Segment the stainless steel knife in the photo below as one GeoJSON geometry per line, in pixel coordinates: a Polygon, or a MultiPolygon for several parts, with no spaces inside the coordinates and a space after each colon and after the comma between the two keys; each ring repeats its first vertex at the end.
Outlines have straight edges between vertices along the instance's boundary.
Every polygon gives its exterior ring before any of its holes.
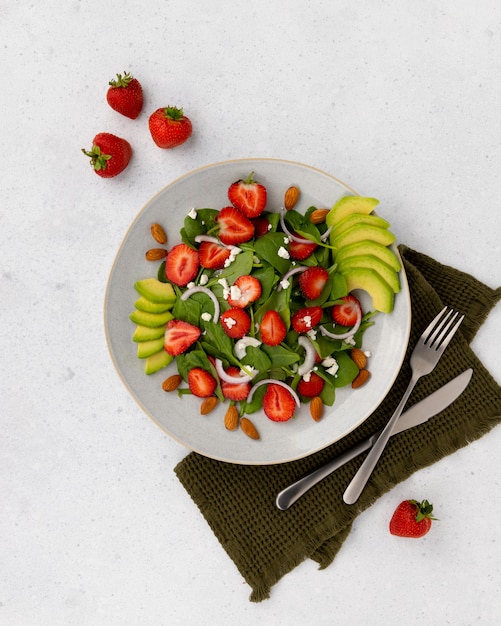
{"type": "MultiPolygon", "coordinates": [[[[425,422],[439,413],[459,397],[469,383],[473,372],[471,368],[462,373],[409,409],[400,417],[391,436],[425,422]]],[[[281,510],[286,510],[310,489],[337,469],[366,450],[370,449],[379,436],[380,432],[378,432],[321,467],[300,479],[280,492],[276,499],[276,506],[281,510]]]]}

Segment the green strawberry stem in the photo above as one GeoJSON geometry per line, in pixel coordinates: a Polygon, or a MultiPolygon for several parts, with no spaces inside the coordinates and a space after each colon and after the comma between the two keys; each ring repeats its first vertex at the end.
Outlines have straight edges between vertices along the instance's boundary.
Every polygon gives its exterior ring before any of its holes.
{"type": "Polygon", "coordinates": [[[182,108],[181,108],[169,106],[163,109],[164,114],[167,119],[174,120],[174,121],[182,119],[184,114],[182,108]]]}
{"type": "Polygon", "coordinates": [[[94,145],[91,151],[88,151],[82,148],[82,152],[87,156],[91,158],[90,162],[94,170],[98,171],[101,170],[105,170],[107,166],[107,161],[113,157],[111,155],[103,154],[98,146],[94,145]]]}
{"type": "Polygon", "coordinates": [[[438,520],[432,514],[433,509],[433,505],[426,500],[419,502],[415,500],[410,500],[417,508],[416,518],[416,522],[420,522],[427,518],[433,520],[438,520]]]}
{"type": "Polygon", "coordinates": [[[124,72],[124,77],[120,74],[116,74],[117,78],[116,80],[111,80],[109,81],[109,85],[113,87],[127,87],[133,79],[133,78],[129,72],[124,72]]]}

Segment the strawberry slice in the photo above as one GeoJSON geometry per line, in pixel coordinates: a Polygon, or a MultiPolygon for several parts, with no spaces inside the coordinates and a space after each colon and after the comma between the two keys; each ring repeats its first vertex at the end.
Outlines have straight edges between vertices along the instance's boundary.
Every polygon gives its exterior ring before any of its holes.
{"type": "Polygon", "coordinates": [[[291,323],[296,332],[301,333],[305,333],[314,328],[321,320],[323,311],[321,306],[316,306],[312,307],[306,307],[299,310],[292,316],[291,323]]]}
{"type": "Polygon", "coordinates": [[[348,327],[354,326],[356,324],[358,315],[362,313],[362,308],[358,299],[354,295],[350,294],[343,297],[343,304],[334,305],[332,311],[332,317],[333,321],[340,325],[348,327]]]}
{"type": "Polygon", "coordinates": [[[199,256],[198,252],[183,242],[174,246],[167,255],[165,269],[165,273],[168,280],[179,286],[185,286],[196,277],[199,269],[199,256]]]}
{"type": "Polygon", "coordinates": [[[261,296],[262,290],[261,284],[258,279],[250,275],[244,275],[238,277],[231,288],[229,297],[227,299],[228,302],[232,307],[243,308],[256,301],[261,296]]]}
{"type": "Polygon", "coordinates": [[[251,220],[252,224],[254,225],[255,231],[254,237],[257,239],[262,236],[268,233],[270,229],[270,222],[266,216],[261,216],[251,220]]]}
{"type": "Polygon", "coordinates": [[[228,197],[232,205],[238,209],[249,218],[254,218],[259,216],[265,208],[267,200],[267,191],[265,187],[253,179],[254,172],[251,172],[245,180],[240,179],[232,184],[228,190],[228,197]]]}
{"type": "Polygon", "coordinates": [[[193,395],[204,398],[212,396],[217,386],[217,382],[213,375],[206,370],[199,367],[194,367],[188,373],[188,385],[193,395]]]}
{"type": "Polygon", "coordinates": [[[219,227],[219,238],[221,242],[227,245],[237,245],[248,241],[254,237],[254,226],[250,220],[241,212],[233,206],[229,207],[224,207],[219,213],[217,220],[219,227]]]}
{"type": "MultiPolygon", "coordinates": [[[[309,257],[315,251],[318,246],[316,243],[302,243],[291,240],[288,245],[288,250],[291,257],[296,260],[303,260],[309,257]]],[[[298,236],[296,232],[292,232],[293,235],[298,236]]]]}
{"type": "Polygon", "coordinates": [[[314,300],[319,298],[328,279],[329,275],[326,269],[320,266],[314,266],[307,269],[302,273],[299,279],[299,286],[305,297],[310,300],[314,300]]]}
{"type": "MultiPolygon", "coordinates": [[[[241,401],[246,399],[250,392],[251,384],[248,380],[241,383],[229,383],[221,379],[221,388],[224,398],[235,401],[241,401]]],[[[234,366],[230,366],[224,371],[231,376],[237,376],[240,374],[240,370],[234,366]]]]}
{"type": "Polygon", "coordinates": [[[291,393],[286,389],[280,385],[269,383],[263,398],[263,409],[268,418],[273,421],[282,422],[289,420],[293,415],[296,408],[296,403],[291,393]]]}
{"type": "Polygon", "coordinates": [[[209,241],[205,241],[200,244],[198,251],[201,266],[207,269],[222,269],[226,261],[230,255],[230,250],[225,247],[209,241]]]}
{"type": "Polygon", "coordinates": [[[176,356],[184,352],[197,341],[201,334],[201,330],[196,326],[181,320],[174,319],[167,322],[164,338],[164,347],[167,352],[173,356],[176,356]]]}
{"type": "Polygon", "coordinates": [[[220,317],[220,323],[225,333],[230,337],[234,339],[239,339],[246,335],[249,332],[251,324],[251,317],[241,308],[232,308],[225,311],[220,317]]]}
{"type": "Polygon", "coordinates": [[[324,385],[324,380],[316,373],[312,372],[308,380],[302,378],[299,382],[297,387],[297,391],[303,396],[310,398],[318,396],[322,392],[324,385]]]}
{"type": "Polygon", "coordinates": [[[270,309],[264,315],[260,324],[259,329],[262,342],[269,346],[277,346],[283,341],[286,335],[287,331],[285,324],[280,315],[277,311],[270,309]]]}

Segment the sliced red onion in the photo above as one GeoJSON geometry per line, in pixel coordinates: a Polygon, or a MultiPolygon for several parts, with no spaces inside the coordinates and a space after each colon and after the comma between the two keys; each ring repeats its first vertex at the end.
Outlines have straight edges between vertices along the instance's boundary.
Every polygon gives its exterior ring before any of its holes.
{"type": "Polygon", "coordinates": [[[218,301],[216,297],[212,291],[206,287],[200,286],[195,286],[188,289],[181,295],[180,299],[183,301],[189,298],[192,294],[197,293],[203,293],[209,296],[213,302],[214,306],[214,316],[213,320],[216,324],[219,318],[220,306],[218,301]]]}
{"type": "Polygon", "coordinates": [[[237,246],[229,245],[223,243],[217,238],[213,236],[205,235],[198,235],[194,237],[195,242],[199,243],[204,242],[214,243],[215,244],[228,249],[231,251],[233,249],[238,249],[238,247],[237,246]]]}
{"type": "Polygon", "coordinates": [[[238,384],[251,381],[251,377],[244,373],[237,376],[232,376],[227,373],[224,369],[222,361],[219,359],[215,359],[215,367],[218,374],[221,379],[226,382],[230,384],[238,384]]]}
{"type": "Polygon", "coordinates": [[[346,339],[352,336],[356,333],[359,328],[361,323],[362,317],[361,311],[359,309],[357,316],[357,320],[353,327],[348,331],[344,333],[340,334],[336,334],[329,331],[323,326],[319,326],[319,329],[322,335],[335,339],[339,339],[341,340],[346,339]]]}
{"type": "Polygon", "coordinates": [[[299,237],[293,235],[287,227],[285,223],[284,215],[284,211],[282,209],[280,212],[280,223],[283,230],[286,235],[292,240],[298,243],[311,244],[315,243],[313,240],[299,237]]]}
{"type": "Polygon", "coordinates": [[[302,346],[305,350],[306,354],[303,363],[299,367],[297,371],[299,376],[303,376],[312,370],[315,363],[317,353],[315,348],[311,341],[307,336],[301,335],[298,339],[298,344],[302,346]]]}
{"type": "Polygon", "coordinates": [[[289,277],[297,273],[301,273],[305,271],[309,267],[305,266],[298,266],[288,271],[283,277],[279,283],[277,290],[279,292],[282,288],[282,283],[283,281],[287,281],[289,277]]]}
{"type": "Polygon", "coordinates": [[[333,228],[333,226],[332,224],[321,236],[321,240],[324,241],[327,239],[331,232],[333,228]]]}
{"type": "Polygon", "coordinates": [[[247,345],[248,346],[258,347],[262,343],[257,338],[247,336],[240,339],[235,343],[234,348],[234,352],[238,359],[242,359],[245,357],[247,345]]]}
{"type": "Polygon", "coordinates": [[[296,392],[287,384],[279,380],[268,378],[269,379],[264,379],[258,382],[252,387],[250,392],[247,398],[247,402],[251,401],[255,391],[261,386],[265,384],[276,384],[283,387],[289,391],[293,397],[295,401],[298,408],[300,407],[300,400],[296,392]]]}

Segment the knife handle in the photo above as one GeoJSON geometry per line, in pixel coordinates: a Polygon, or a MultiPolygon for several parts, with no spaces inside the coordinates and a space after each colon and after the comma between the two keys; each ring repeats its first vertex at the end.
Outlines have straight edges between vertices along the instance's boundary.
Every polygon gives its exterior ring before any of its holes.
{"type": "Polygon", "coordinates": [[[280,492],[276,499],[276,506],[281,510],[285,511],[291,506],[311,488],[329,475],[334,471],[372,446],[379,433],[362,442],[354,446],[344,453],[335,458],[316,470],[300,479],[280,492]]]}

